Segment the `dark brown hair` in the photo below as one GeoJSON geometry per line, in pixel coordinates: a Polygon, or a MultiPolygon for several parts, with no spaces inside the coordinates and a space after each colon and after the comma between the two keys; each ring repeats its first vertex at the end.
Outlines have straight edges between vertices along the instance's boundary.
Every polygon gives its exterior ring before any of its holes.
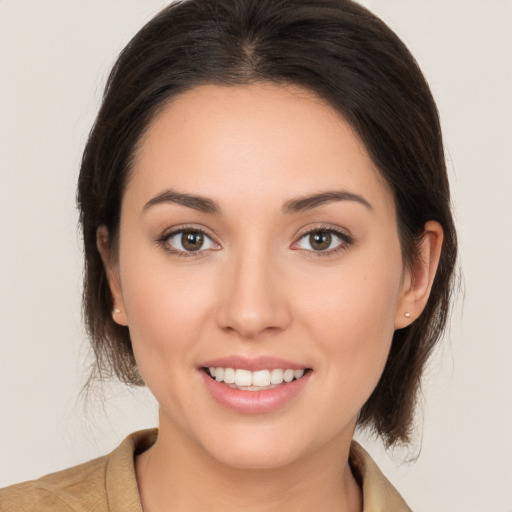
{"type": "Polygon", "coordinates": [[[136,366],[128,329],[113,322],[111,315],[113,305],[103,265],[96,244],[96,231],[102,224],[108,228],[113,251],[117,240],[123,191],[138,141],[155,115],[170,98],[195,86],[208,83],[234,85],[262,82],[297,85],[312,91],[340,112],[360,136],[375,164],[393,192],[396,205],[400,240],[405,264],[412,264],[426,220],[437,220],[443,227],[444,239],[440,264],[426,308],[410,326],[395,332],[389,357],[380,381],[360,412],[359,426],[373,428],[388,445],[408,441],[423,367],[445,326],[449,309],[456,255],[456,236],[450,209],[450,197],[438,113],[428,86],[414,59],[401,41],[383,22],[360,5],[349,0],[185,0],[172,3],[142,28],[121,53],[108,79],[102,105],[84,151],[78,186],[78,202],[85,252],[83,305],[86,324],[96,358],[96,376],[116,376],[128,384],[143,385],[136,366]]]}

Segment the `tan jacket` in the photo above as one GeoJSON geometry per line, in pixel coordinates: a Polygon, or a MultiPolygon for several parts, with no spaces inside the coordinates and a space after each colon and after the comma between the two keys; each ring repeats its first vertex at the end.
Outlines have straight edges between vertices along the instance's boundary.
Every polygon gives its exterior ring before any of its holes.
{"type": "MultiPolygon", "coordinates": [[[[0,512],[143,512],[138,491],[134,467],[134,455],[142,452],[154,443],[159,432],[155,429],[150,429],[131,434],[110,454],[60,472],[50,474],[39,479],[18,484],[0,490],[0,512]]],[[[368,454],[359,444],[353,442],[350,454],[351,465],[362,481],[363,490],[364,512],[412,512],[389,481],[384,476],[368,454]]]]}

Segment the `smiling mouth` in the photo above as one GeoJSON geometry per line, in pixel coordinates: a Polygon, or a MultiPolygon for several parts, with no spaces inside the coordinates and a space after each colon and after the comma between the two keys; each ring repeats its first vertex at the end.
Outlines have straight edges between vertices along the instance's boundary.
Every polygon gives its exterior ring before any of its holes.
{"type": "Polygon", "coordinates": [[[310,368],[298,369],[279,369],[251,371],[244,369],[224,368],[218,367],[201,368],[210,378],[231,388],[243,391],[262,391],[284,385],[302,378],[312,370],[310,368]]]}

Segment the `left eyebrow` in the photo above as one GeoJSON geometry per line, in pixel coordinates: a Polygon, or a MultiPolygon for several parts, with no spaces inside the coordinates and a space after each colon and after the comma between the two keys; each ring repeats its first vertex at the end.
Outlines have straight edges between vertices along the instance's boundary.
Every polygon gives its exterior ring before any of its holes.
{"type": "Polygon", "coordinates": [[[204,213],[213,214],[220,214],[221,212],[220,206],[213,200],[202,196],[177,192],[172,189],[168,189],[150,200],[144,205],[143,211],[145,211],[153,206],[164,203],[172,203],[181,205],[204,213]]]}
{"type": "Polygon", "coordinates": [[[365,198],[360,195],[349,192],[347,191],[342,190],[338,191],[328,191],[308,196],[305,196],[286,201],[283,206],[282,211],[286,214],[292,214],[307,211],[322,206],[329,203],[340,201],[351,201],[356,202],[364,206],[368,209],[373,212],[374,210],[372,206],[365,198]]]}

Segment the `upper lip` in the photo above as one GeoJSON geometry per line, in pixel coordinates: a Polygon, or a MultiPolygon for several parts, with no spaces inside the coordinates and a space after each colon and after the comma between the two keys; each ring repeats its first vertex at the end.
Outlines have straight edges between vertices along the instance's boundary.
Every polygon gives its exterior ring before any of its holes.
{"type": "Polygon", "coordinates": [[[252,358],[234,355],[208,360],[204,362],[200,367],[217,367],[226,368],[243,369],[251,371],[279,369],[292,369],[296,370],[309,368],[308,366],[303,364],[275,357],[271,356],[261,356],[252,358]]]}

